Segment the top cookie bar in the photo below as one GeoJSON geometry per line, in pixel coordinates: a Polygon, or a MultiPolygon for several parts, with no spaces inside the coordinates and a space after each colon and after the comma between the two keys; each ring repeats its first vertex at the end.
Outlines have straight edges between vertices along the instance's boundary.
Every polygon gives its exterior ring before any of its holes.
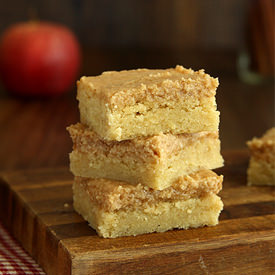
{"type": "Polygon", "coordinates": [[[141,136],[148,136],[163,133],[170,133],[174,134],[183,133],[191,133],[205,131],[217,131],[219,123],[219,113],[216,107],[215,93],[219,83],[217,79],[211,77],[202,70],[194,71],[190,69],[186,69],[181,66],[176,66],[176,68],[161,70],[155,70],[141,69],[117,72],[113,71],[105,72],[98,76],[94,77],[82,77],[77,84],[77,98],[79,102],[80,116],[81,122],[85,124],[91,129],[98,133],[103,138],[109,140],[122,140],[131,139],[141,136]]]}

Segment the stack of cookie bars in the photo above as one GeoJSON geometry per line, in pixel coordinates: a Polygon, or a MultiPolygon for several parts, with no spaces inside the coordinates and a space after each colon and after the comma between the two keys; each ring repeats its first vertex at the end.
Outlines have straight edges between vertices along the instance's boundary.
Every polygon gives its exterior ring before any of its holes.
{"type": "Polygon", "coordinates": [[[67,127],[73,141],[73,150],[70,156],[70,168],[75,177],[73,188],[75,210],[84,217],[100,236],[110,238],[154,232],[161,232],[176,228],[193,228],[208,225],[216,225],[223,205],[217,194],[221,189],[223,177],[210,170],[223,166],[223,159],[220,153],[219,126],[219,113],[217,109],[215,96],[218,80],[211,77],[202,70],[196,72],[178,65],[176,68],[163,70],[151,70],[143,69],[115,72],[106,72],[96,77],[82,77],[78,83],[77,98],[79,102],[80,118],[81,123],[67,127]]]}

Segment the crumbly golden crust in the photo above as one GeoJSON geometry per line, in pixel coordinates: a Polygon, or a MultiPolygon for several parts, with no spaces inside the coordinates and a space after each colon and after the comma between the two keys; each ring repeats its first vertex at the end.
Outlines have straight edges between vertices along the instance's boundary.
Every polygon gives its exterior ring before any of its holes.
{"type": "Polygon", "coordinates": [[[210,193],[216,194],[222,189],[222,184],[223,176],[219,176],[210,170],[203,170],[187,176],[181,177],[171,186],[163,190],[155,190],[141,184],[134,186],[125,182],[102,179],[94,179],[79,177],[75,177],[75,183],[82,186],[89,194],[90,201],[100,209],[108,212],[128,208],[145,208],[160,201],[167,202],[177,200],[185,200],[191,198],[200,198],[205,196],[210,193]]]}
{"type": "Polygon", "coordinates": [[[194,71],[191,69],[186,69],[179,65],[174,68],[163,70],[155,70],[141,69],[117,72],[113,71],[103,72],[100,76],[90,77],[83,76],[77,83],[79,89],[81,86],[85,86],[87,91],[94,97],[101,98],[108,106],[110,110],[134,105],[146,101],[146,102],[163,101],[164,98],[167,103],[170,101],[175,102],[180,100],[184,95],[200,97],[213,97],[217,88],[219,83],[217,78],[213,78],[204,72],[204,70],[194,71]]]}
{"type": "Polygon", "coordinates": [[[164,158],[188,146],[193,143],[207,138],[215,140],[219,138],[218,132],[201,132],[190,134],[179,134],[175,135],[169,134],[161,134],[149,137],[139,137],[134,139],[121,141],[109,141],[103,139],[93,131],[92,131],[86,126],[80,123],[67,127],[67,128],[73,141],[74,150],[86,153],[87,152],[99,152],[109,157],[122,157],[126,155],[145,160],[149,158],[152,159],[157,159],[164,158]]]}
{"type": "Polygon", "coordinates": [[[274,127],[270,129],[260,138],[255,137],[250,141],[247,142],[251,155],[253,158],[268,162],[269,163],[275,168],[275,127],[274,127]]]}

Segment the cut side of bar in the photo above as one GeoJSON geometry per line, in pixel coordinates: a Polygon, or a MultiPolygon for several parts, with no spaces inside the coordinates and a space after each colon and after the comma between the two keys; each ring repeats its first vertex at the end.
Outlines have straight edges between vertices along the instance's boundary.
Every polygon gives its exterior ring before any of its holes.
{"type": "Polygon", "coordinates": [[[219,215],[223,207],[221,199],[216,195],[222,188],[222,177],[209,170],[204,170],[182,178],[173,186],[161,191],[155,190],[140,184],[136,186],[123,182],[100,179],[92,179],[79,177],[75,177],[73,188],[74,208],[97,232],[101,236],[107,238],[135,235],[153,232],[162,232],[176,228],[194,228],[207,225],[212,226],[217,224],[219,215]]]}
{"type": "Polygon", "coordinates": [[[215,96],[218,85],[218,80],[211,77],[202,70],[196,71],[178,66],[176,68],[163,70],[153,70],[143,69],[115,72],[105,72],[99,76],[93,77],[82,77],[78,83],[77,98],[79,102],[80,120],[103,138],[109,140],[122,140],[131,139],[142,136],[149,136],[164,133],[170,133],[174,134],[183,133],[192,133],[204,131],[218,131],[219,119],[219,113],[217,110],[215,96]]]}
{"type": "Polygon", "coordinates": [[[203,132],[192,134],[180,134],[176,135],[168,134],[162,134],[150,137],[143,137],[119,142],[117,141],[107,141],[101,138],[95,133],[82,124],[79,123],[68,128],[74,144],[73,151],[70,155],[70,166],[72,173],[76,176],[95,178],[105,178],[125,181],[135,185],[140,183],[161,191],[174,183],[178,178],[203,169],[214,169],[223,166],[223,159],[220,153],[220,142],[218,132],[203,132]]]}
{"type": "Polygon", "coordinates": [[[248,177],[248,185],[275,185],[275,128],[273,128],[268,131],[260,138],[254,138],[247,143],[250,151],[251,156],[247,173],[248,177]]]}

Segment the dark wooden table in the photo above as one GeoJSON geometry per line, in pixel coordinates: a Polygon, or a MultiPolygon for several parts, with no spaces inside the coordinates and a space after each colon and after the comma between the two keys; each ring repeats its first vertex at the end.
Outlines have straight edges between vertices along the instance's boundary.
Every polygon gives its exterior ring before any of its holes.
{"type": "MultiPolygon", "coordinates": [[[[222,150],[229,150],[245,148],[245,142],[254,136],[260,135],[274,124],[274,83],[270,82],[256,86],[252,86],[241,82],[236,73],[236,55],[232,53],[204,53],[198,52],[194,55],[187,53],[156,50],[152,51],[115,50],[86,50],[84,55],[83,70],[82,74],[89,75],[95,75],[104,70],[141,67],[158,68],[164,68],[179,64],[196,69],[203,68],[212,75],[219,77],[220,85],[217,92],[217,103],[221,114],[220,135],[222,143],[222,150]]],[[[2,90],[0,94],[0,170],[7,170],[44,167],[68,166],[68,154],[71,149],[71,142],[65,128],[69,125],[78,121],[79,117],[75,95],[75,90],[61,97],[52,99],[23,99],[10,96],[2,90]]]]}
{"type": "Polygon", "coordinates": [[[225,166],[216,172],[224,175],[223,189],[220,194],[224,204],[224,208],[220,216],[220,221],[218,226],[184,230],[174,230],[162,233],[156,233],[111,239],[105,239],[98,237],[95,231],[73,210],[72,199],[72,185],[73,177],[67,168],[43,168],[29,171],[3,172],[0,176],[0,218],[28,252],[48,274],[153,274],[226,274],[231,275],[274,274],[275,238],[274,187],[246,187],[246,173],[248,158],[247,153],[235,151],[224,154],[225,160],[225,166]]]}
{"type": "MultiPolygon", "coordinates": [[[[220,136],[222,144],[222,151],[229,151],[224,156],[236,155],[233,151],[246,148],[246,141],[254,136],[258,136],[274,125],[274,83],[270,82],[255,86],[248,85],[240,81],[236,72],[236,53],[197,53],[193,55],[188,53],[163,51],[162,50],[144,51],[118,50],[114,51],[104,50],[85,51],[82,75],[96,75],[105,70],[126,69],[141,67],[156,68],[166,68],[179,64],[196,69],[203,68],[212,75],[219,77],[220,83],[217,93],[218,108],[221,113],[220,136]]],[[[79,117],[75,89],[59,98],[45,99],[25,99],[13,97],[0,88],[0,172],[11,170],[48,167],[50,169],[42,171],[60,171],[60,166],[69,167],[68,154],[71,150],[72,144],[65,127],[78,121],[79,117]]],[[[227,208],[223,215],[228,215],[232,209],[237,213],[236,220],[240,221],[239,213],[245,213],[248,219],[243,219],[244,227],[229,220],[224,222],[221,216],[221,226],[213,228],[219,232],[223,225],[233,234],[239,234],[242,227],[244,231],[251,230],[257,235],[244,236],[236,240],[244,240],[248,250],[243,249],[243,243],[240,247],[243,254],[242,259],[247,259],[238,267],[244,270],[253,269],[270,270],[272,261],[272,251],[269,247],[270,243],[259,241],[259,235],[255,230],[255,216],[259,215],[259,204],[251,204],[250,208],[245,204],[243,208],[227,208]],[[253,224],[249,219],[253,215],[253,224]],[[251,243],[258,241],[257,246],[251,243]],[[248,257],[247,251],[253,255],[248,257]],[[250,210],[255,212],[247,215],[250,210]]],[[[222,248],[207,251],[211,254],[203,255],[212,268],[216,267],[211,262],[214,256],[210,253],[224,253],[219,262],[222,271],[226,267],[235,274],[234,267],[239,257],[239,251],[235,251],[236,258],[226,256],[229,250],[222,248]]],[[[247,160],[240,171],[238,161],[230,164],[237,166],[237,172],[232,174],[234,179],[233,185],[237,182],[238,174],[241,170],[243,179],[241,184],[245,185],[245,172],[247,160]]],[[[5,200],[12,198],[1,191],[3,197],[1,209],[3,221],[8,217],[5,200]]],[[[43,256],[47,249],[43,247],[38,249],[43,254],[41,259],[34,257],[45,269],[48,258],[43,256]]],[[[13,221],[21,221],[26,226],[30,220],[20,212],[22,216],[14,212],[16,217],[13,221]]],[[[21,227],[16,225],[16,232],[12,231],[30,253],[29,249],[16,233],[21,227]]],[[[170,266],[161,260],[161,272],[170,266]]],[[[262,217],[256,217],[259,222],[259,230],[263,230],[262,217]]],[[[193,231],[179,231],[180,234],[190,234],[194,239],[193,231]]],[[[233,188],[234,203],[239,191],[233,188]]],[[[47,242],[50,253],[52,256],[52,242],[47,242]]],[[[83,227],[77,227],[79,231],[83,228],[91,230],[85,222],[83,227]]],[[[227,162],[224,168],[225,173],[231,167],[227,162]]],[[[37,244],[43,243],[44,239],[39,236],[37,244]]],[[[66,267],[61,271],[65,272],[70,266],[66,261],[66,267]]],[[[55,256],[49,260],[52,268],[52,261],[57,260],[55,256]]],[[[274,239],[273,234],[262,238],[274,239]]],[[[130,261],[136,270],[136,262],[130,261]]],[[[230,250],[236,248],[229,243],[230,250]]],[[[250,196],[244,195],[241,199],[246,199],[250,196]]],[[[167,250],[165,250],[165,259],[167,259],[167,250]]],[[[44,232],[55,232],[50,229],[44,232]]],[[[166,233],[170,236],[174,231],[166,233]]],[[[55,221],[62,222],[58,217],[55,221]]],[[[24,238],[30,236],[24,233],[24,238]]],[[[245,188],[246,193],[251,189],[245,188]]],[[[192,243],[191,250],[195,251],[192,243]]],[[[68,231],[75,233],[75,229],[68,231]]],[[[121,262],[117,268],[121,269],[121,262]]],[[[71,176],[65,167],[66,173],[71,176]]],[[[72,188],[67,188],[70,193],[72,188]]],[[[180,237],[181,242],[185,237],[180,237]]],[[[264,208],[266,212],[266,204],[264,204],[264,208]]],[[[60,213],[66,213],[61,209],[60,213]]],[[[61,268],[65,266],[57,264],[61,268]]],[[[199,236],[204,235],[199,232],[199,236]]],[[[203,261],[203,269],[205,265],[203,261]]]]}

